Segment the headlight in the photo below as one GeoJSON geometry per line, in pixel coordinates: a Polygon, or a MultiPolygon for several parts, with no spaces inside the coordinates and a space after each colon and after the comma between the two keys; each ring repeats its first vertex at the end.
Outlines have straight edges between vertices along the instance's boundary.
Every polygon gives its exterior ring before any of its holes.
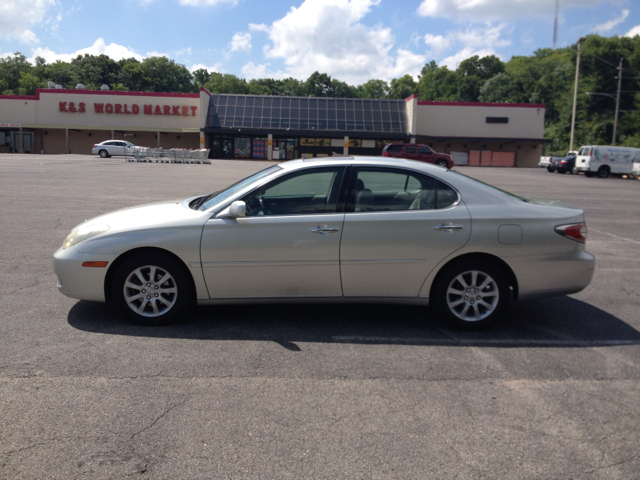
{"type": "Polygon", "coordinates": [[[71,232],[65,239],[62,245],[62,248],[65,249],[83,241],[98,235],[107,231],[111,228],[107,225],[89,225],[85,226],[82,226],[71,232]]]}

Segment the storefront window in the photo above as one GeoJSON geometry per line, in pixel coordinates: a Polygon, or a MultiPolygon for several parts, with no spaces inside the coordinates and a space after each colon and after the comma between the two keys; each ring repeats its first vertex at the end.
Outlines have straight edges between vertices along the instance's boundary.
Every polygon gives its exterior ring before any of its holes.
{"type": "Polygon", "coordinates": [[[253,138],[253,158],[263,159],[267,157],[267,138],[253,138]]]}
{"type": "Polygon", "coordinates": [[[234,140],[234,157],[239,158],[251,158],[251,139],[247,137],[236,137],[234,140]]]}

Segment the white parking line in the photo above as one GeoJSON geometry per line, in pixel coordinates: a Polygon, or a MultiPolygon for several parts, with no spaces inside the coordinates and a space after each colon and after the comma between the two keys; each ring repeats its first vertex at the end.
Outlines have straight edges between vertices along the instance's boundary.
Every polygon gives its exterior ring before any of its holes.
{"type": "Polygon", "coordinates": [[[465,338],[458,339],[452,338],[422,338],[388,337],[348,336],[331,336],[332,341],[339,342],[385,343],[416,344],[434,344],[448,346],[472,346],[476,345],[487,346],[556,346],[579,347],[594,347],[609,346],[632,345],[640,344],[640,339],[636,340],[574,340],[566,339],[562,340],[526,339],[499,339],[465,338]]]}

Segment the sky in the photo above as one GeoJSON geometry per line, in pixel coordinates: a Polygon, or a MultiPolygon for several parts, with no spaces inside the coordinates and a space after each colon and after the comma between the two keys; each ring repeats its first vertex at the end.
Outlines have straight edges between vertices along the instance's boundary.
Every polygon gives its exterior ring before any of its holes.
{"type": "MultiPolygon", "coordinates": [[[[98,1],[64,0],[1,0],[0,5],[0,57],[21,51],[31,62],[39,55],[49,63],[59,60],[68,61],[80,54],[107,55],[115,60],[134,57],[140,60],[152,56],[165,56],[192,70],[203,68],[248,79],[292,77],[303,80],[318,70],[354,86],[372,79],[390,80],[408,73],[416,78],[424,64],[432,61],[455,70],[461,61],[474,55],[496,55],[505,62],[515,55],[531,55],[537,48],[552,48],[556,0],[120,0],[98,1]]],[[[557,47],[571,46],[582,36],[594,33],[609,37],[640,35],[640,2],[636,0],[559,0],[557,47]]]]}

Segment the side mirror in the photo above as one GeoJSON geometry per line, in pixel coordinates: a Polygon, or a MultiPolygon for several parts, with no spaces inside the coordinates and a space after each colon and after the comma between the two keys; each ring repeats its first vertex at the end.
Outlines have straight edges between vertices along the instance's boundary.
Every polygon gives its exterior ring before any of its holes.
{"type": "Polygon", "coordinates": [[[243,201],[234,201],[229,208],[229,216],[233,218],[240,218],[246,216],[246,203],[243,201]]]}

